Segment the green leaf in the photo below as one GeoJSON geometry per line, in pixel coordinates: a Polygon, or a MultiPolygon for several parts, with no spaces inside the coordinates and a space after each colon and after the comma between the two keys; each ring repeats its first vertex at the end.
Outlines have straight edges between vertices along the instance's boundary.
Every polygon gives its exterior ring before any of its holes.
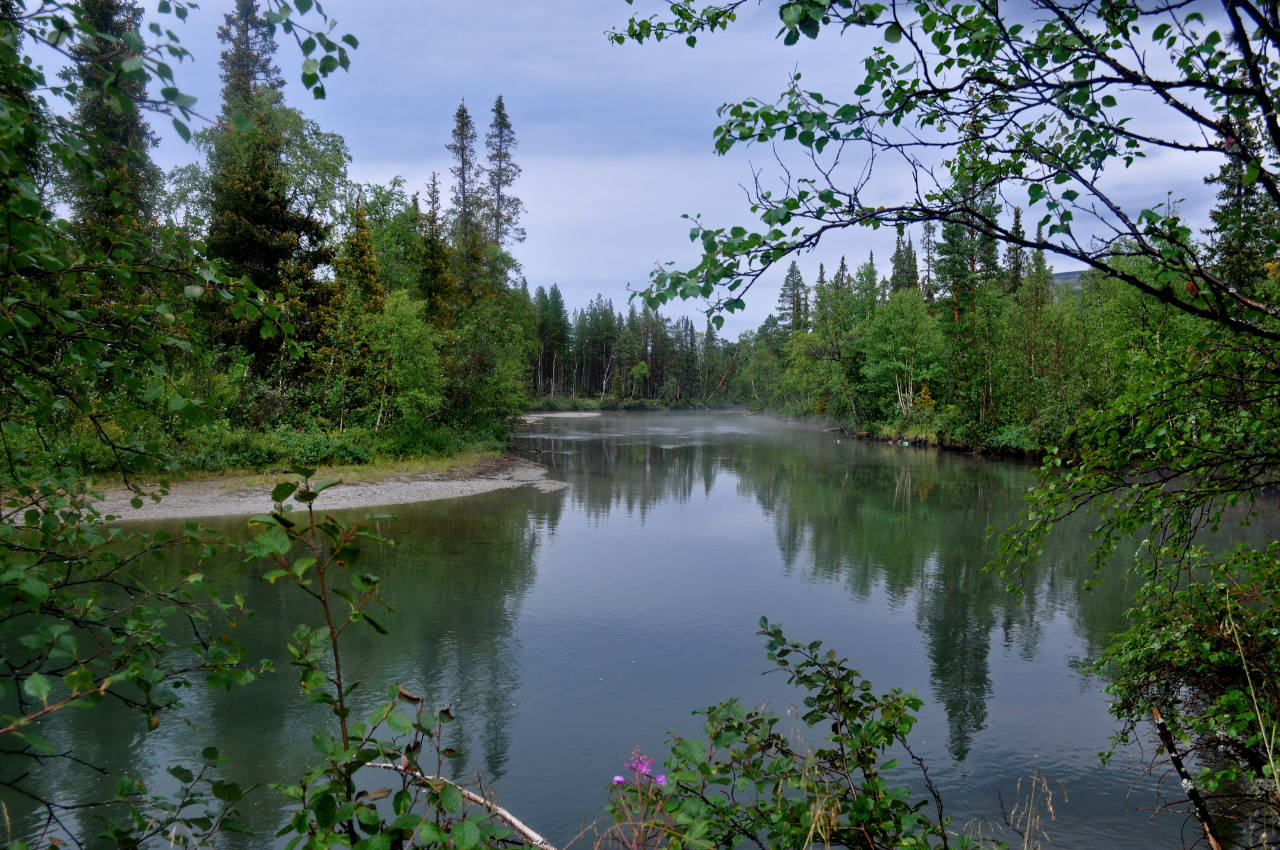
{"type": "Polygon", "coordinates": [[[478,827],[470,820],[464,820],[454,825],[450,835],[457,850],[467,850],[478,845],[480,841],[480,833],[478,827]]]}
{"type": "Polygon", "coordinates": [[[243,795],[241,788],[237,783],[225,781],[215,781],[212,786],[212,791],[215,797],[227,803],[234,803],[239,801],[243,795]]]}
{"type": "Polygon", "coordinates": [[[32,672],[23,683],[23,688],[24,692],[34,699],[46,705],[52,688],[52,683],[47,677],[38,672],[32,672]]]}
{"type": "Polygon", "coordinates": [[[445,784],[440,791],[440,802],[445,811],[452,814],[462,811],[464,801],[459,789],[455,786],[451,784],[445,784]]]}
{"type": "Polygon", "coordinates": [[[1242,179],[1243,186],[1250,186],[1256,183],[1260,175],[1260,164],[1258,160],[1252,160],[1246,164],[1245,172],[1242,179]]]}
{"type": "Polygon", "coordinates": [[[890,43],[896,43],[900,42],[904,34],[900,24],[893,22],[886,27],[885,34],[885,39],[890,43]]]}
{"type": "Polygon", "coordinates": [[[402,790],[396,792],[392,802],[393,810],[397,816],[402,816],[409,812],[413,804],[413,797],[408,791],[402,790]]]}
{"type": "Polygon", "coordinates": [[[394,732],[398,734],[409,734],[413,728],[412,722],[404,715],[394,711],[387,715],[386,721],[389,728],[394,732]]]}
{"type": "Polygon", "coordinates": [[[272,491],[271,498],[273,503],[281,503],[294,493],[297,488],[297,482],[281,482],[274,487],[272,491]]]}
{"type": "Polygon", "coordinates": [[[292,546],[292,542],[289,537],[282,529],[276,527],[260,533],[255,537],[255,541],[262,549],[262,555],[286,555],[292,546]]]}

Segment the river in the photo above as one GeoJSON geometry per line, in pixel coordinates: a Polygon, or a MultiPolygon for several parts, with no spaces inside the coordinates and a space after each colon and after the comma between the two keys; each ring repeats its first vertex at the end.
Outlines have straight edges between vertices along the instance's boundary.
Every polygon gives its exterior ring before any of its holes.
{"type": "MultiPolygon", "coordinates": [[[[525,488],[390,509],[396,519],[374,523],[396,546],[366,553],[363,568],[380,574],[395,613],[386,617],[390,638],[353,630],[344,663],[362,679],[361,706],[372,706],[397,682],[456,713],[449,770],[463,780],[479,771],[501,802],[553,841],[564,844],[603,809],[606,785],[637,745],[660,759],[667,732],[696,733],[692,710],[736,696],[749,705],[766,700],[779,713],[800,699],[769,667],[756,626],[762,614],[800,640],[822,640],[882,689],[914,689],[925,703],[911,741],[928,764],[956,828],[997,821],[1039,770],[1057,792],[1049,834],[1055,847],[1169,847],[1195,835],[1180,815],[1153,815],[1160,777],[1142,777],[1143,752],[1125,748],[1105,767],[1098,762],[1114,729],[1101,682],[1083,669],[1123,622],[1133,582],[1118,574],[1089,592],[1088,540],[1080,524],[1055,537],[1018,602],[984,566],[994,551],[986,529],[1011,523],[1034,476],[1027,464],[851,440],[801,424],[730,412],[541,419],[515,433],[512,450],[546,465],[569,486],[551,493],[525,488]]],[[[149,733],[138,719],[111,712],[59,712],[45,736],[92,762],[130,771],[162,789],[167,768],[214,740],[230,762],[224,774],[247,783],[294,780],[315,756],[309,736],[326,718],[300,698],[282,648],[295,623],[315,618],[307,600],[229,563],[222,581],[243,591],[257,615],[238,630],[257,654],[278,659],[279,674],[229,694],[194,687],[186,698],[190,724],[168,718],[149,733]]],[[[285,815],[281,797],[260,787],[244,805],[249,823],[273,833],[285,815]]],[[[74,796],[101,779],[61,766],[38,775],[47,788],[74,796]]],[[[244,519],[221,519],[208,524],[241,534],[244,519]]],[[[263,847],[262,837],[226,846],[263,847]]]]}

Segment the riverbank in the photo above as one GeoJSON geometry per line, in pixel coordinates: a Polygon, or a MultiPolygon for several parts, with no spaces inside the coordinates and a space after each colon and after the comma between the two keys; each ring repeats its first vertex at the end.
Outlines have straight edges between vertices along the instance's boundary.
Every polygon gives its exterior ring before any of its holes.
{"type": "MultiPolygon", "coordinates": [[[[324,511],[394,505],[464,497],[506,488],[531,486],[546,492],[563,488],[565,483],[549,479],[544,465],[509,454],[469,456],[457,465],[437,465],[433,468],[413,468],[390,469],[385,477],[369,477],[359,468],[320,468],[312,480],[318,483],[337,479],[344,482],[324,491],[315,504],[324,511]]],[[[105,488],[100,510],[126,521],[201,518],[265,513],[272,509],[271,490],[280,481],[298,478],[289,472],[218,476],[174,482],[159,503],[146,498],[139,509],[130,505],[134,492],[120,485],[105,488]]]]}

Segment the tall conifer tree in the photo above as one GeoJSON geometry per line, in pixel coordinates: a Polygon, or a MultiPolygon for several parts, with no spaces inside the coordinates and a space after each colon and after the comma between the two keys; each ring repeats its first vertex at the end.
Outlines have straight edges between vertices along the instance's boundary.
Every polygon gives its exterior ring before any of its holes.
{"type": "Polygon", "coordinates": [[[488,238],[494,245],[504,248],[510,243],[523,242],[527,236],[520,222],[524,207],[522,202],[513,192],[513,187],[521,172],[521,167],[513,160],[517,142],[502,96],[498,95],[492,107],[492,119],[485,141],[487,153],[487,168],[485,174],[487,197],[488,238]]]}
{"type": "Polygon", "coordinates": [[[921,282],[921,290],[926,303],[933,303],[938,290],[936,275],[936,243],[937,227],[935,222],[928,221],[923,224],[922,247],[924,258],[924,270],[921,282]]]}
{"type": "Polygon", "coordinates": [[[450,256],[451,252],[448,240],[448,226],[442,204],[438,173],[433,171],[427,186],[426,213],[419,212],[417,196],[414,200],[414,210],[419,243],[419,254],[416,259],[417,273],[417,292],[426,304],[426,315],[438,328],[452,324],[458,309],[458,288],[450,256]]]}
{"type": "MultiPolygon", "coordinates": [[[[324,244],[326,229],[318,220],[291,208],[288,192],[288,179],[282,168],[283,130],[273,116],[280,103],[283,83],[273,62],[274,40],[255,0],[237,0],[235,11],[226,15],[218,34],[225,47],[220,57],[224,99],[210,154],[210,219],[205,242],[209,255],[222,261],[232,277],[247,276],[253,284],[267,291],[286,293],[301,337],[318,332],[315,314],[322,302],[333,295],[334,286],[321,293],[315,279],[316,268],[331,258],[324,244]]],[[[263,361],[279,351],[279,343],[262,339],[256,329],[240,323],[232,336],[263,361]]],[[[224,333],[225,316],[213,315],[215,336],[224,333]]]]}
{"type": "MultiPolygon", "coordinates": [[[[1026,262],[1025,251],[1022,246],[1011,242],[1006,248],[1004,262],[1004,269],[1006,284],[1006,291],[1012,294],[1018,292],[1023,284],[1026,273],[1025,266],[1026,262]]],[[[1024,236],[1021,207],[1015,207],[1013,213],[1013,223],[1010,230],[1015,238],[1020,238],[1024,236]]]]}
{"type": "Polygon", "coordinates": [[[464,305],[472,303],[486,293],[484,261],[484,221],[483,170],[477,157],[476,149],[477,135],[474,123],[463,100],[455,112],[451,141],[446,147],[455,162],[449,169],[454,178],[449,213],[452,235],[452,267],[464,305]]]}
{"type": "Polygon", "coordinates": [[[239,111],[247,111],[254,98],[268,91],[278,92],[284,85],[279,69],[273,61],[277,45],[265,20],[260,13],[257,0],[236,0],[234,12],[224,14],[224,22],[218,31],[218,38],[225,46],[220,58],[222,89],[222,116],[224,123],[239,111]]]}
{"type": "MultiPolygon", "coordinates": [[[[1231,158],[1222,164],[1217,173],[1205,179],[1206,184],[1218,186],[1217,203],[1210,211],[1209,248],[1213,272],[1230,287],[1247,295],[1253,295],[1258,285],[1268,277],[1268,265],[1273,265],[1280,250],[1274,235],[1280,231],[1280,210],[1257,180],[1248,179],[1245,167],[1238,158],[1231,158]]],[[[1264,133],[1260,133],[1256,123],[1261,121],[1261,116],[1240,122],[1235,143],[1248,150],[1258,150],[1264,133]]]]}
{"type": "Polygon", "coordinates": [[[778,316],[780,326],[789,334],[803,333],[809,329],[809,292],[796,262],[792,261],[789,266],[779,293],[778,316]]]}
{"type": "Polygon", "coordinates": [[[144,73],[126,71],[122,63],[138,56],[141,9],[130,0],[83,0],[83,22],[98,34],[75,43],[71,51],[76,64],[65,74],[78,82],[73,121],[82,129],[89,143],[84,155],[76,159],[66,175],[68,200],[76,227],[89,242],[101,241],[89,231],[101,232],[109,225],[118,230],[123,217],[145,222],[154,217],[161,177],[148,152],[158,141],[140,112],[140,104],[146,98],[144,73]]]}
{"type": "Polygon", "coordinates": [[[919,275],[914,248],[908,239],[904,239],[904,233],[903,228],[899,227],[896,239],[895,250],[891,258],[890,291],[895,292],[907,289],[916,289],[919,285],[919,275]]]}

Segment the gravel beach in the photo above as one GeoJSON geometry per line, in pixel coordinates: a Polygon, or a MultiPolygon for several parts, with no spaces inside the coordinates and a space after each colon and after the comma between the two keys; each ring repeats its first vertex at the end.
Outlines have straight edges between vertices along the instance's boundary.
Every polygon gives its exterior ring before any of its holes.
{"type": "MultiPolygon", "coordinates": [[[[401,504],[463,497],[505,488],[531,486],[544,491],[558,490],[566,486],[563,482],[548,479],[546,468],[532,461],[510,454],[486,459],[475,465],[445,472],[393,477],[377,481],[337,485],[325,491],[317,501],[317,506],[325,511],[401,504]]],[[[158,503],[145,498],[141,508],[131,508],[132,491],[119,487],[107,490],[100,509],[105,513],[117,515],[124,520],[188,519],[221,516],[253,515],[270,511],[272,507],[270,492],[275,483],[297,477],[283,471],[276,480],[261,484],[262,477],[227,477],[197,481],[180,481],[173,484],[168,495],[158,503]]]]}

